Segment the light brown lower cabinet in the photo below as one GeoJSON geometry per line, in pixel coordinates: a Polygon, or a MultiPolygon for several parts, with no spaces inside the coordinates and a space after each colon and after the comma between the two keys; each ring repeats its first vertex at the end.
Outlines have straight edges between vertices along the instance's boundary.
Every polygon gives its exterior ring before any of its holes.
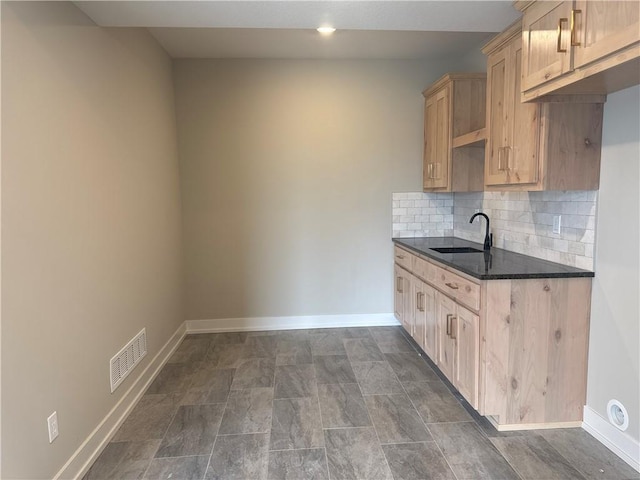
{"type": "Polygon", "coordinates": [[[397,255],[402,255],[403,266],[395,263],[395,312],[404,327],[459,392],[481,415],[485,415],[500,430],[513,430],[580,426],[586,398],[586,376],[591,288],[591,278],[545,278],[502,280],[478,280],[452,268],[395,246],[397,255]]]}

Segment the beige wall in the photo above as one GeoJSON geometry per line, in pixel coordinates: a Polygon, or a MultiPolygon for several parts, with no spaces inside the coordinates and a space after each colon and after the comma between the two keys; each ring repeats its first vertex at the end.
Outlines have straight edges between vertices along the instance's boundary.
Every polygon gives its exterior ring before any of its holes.
{"type": "Polygon", "coordinates": [[[604,112],[602,162],[596,233],[595,276],[593,286],[588,379],[588,393],[587,404],[606,419],[607,415],[606,408],[609,400],[615,398],[624,404],[629,414],[629,428],[627,432],[636,441],[640,440],[640,337],[639,307],[640,273],[640,87],[634,87],[608,96],[604,112]]]}
{"type": "Polygon", "coordinates": [[[170,59],[146,32],[135,30],[106,30],[95,27],[71,3],[2,3],[2,393],[2,478],[50,479],[71,456],[183,320],[180,295],[181,263],[180,203],[174,109],[170,59]],[[112,396],[109,392],[109,358],[143,327],[147,328],[149,355],[112,396]],[[58,413],[60,436],[49,445],[45,418],[56,409],[58,413]]]}
{"type": "Polygon", "coordinates": [[[409,61],[366,61],[178,60],[174,64],[182,192],[185,263],[185,306],[187,319],[203,319],[336,314],[392,313],[391,192],[421,190],[423,89],[450,68],[460,70],[462,66],[409,61]]]}

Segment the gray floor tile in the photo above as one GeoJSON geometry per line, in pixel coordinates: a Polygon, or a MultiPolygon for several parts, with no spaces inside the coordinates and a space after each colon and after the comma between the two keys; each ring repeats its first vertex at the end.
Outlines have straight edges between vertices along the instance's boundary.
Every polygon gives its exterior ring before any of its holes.
{"type": "Polygon", "coordinates": [[[166,364],[152,383],[147,390],[145,394],[163,394],[178,393],[186,391],[191,382],[195,368],[194,364],[166,364]]]}
{"type": "Polygon", "coordinates": [[[465,409],[451,393],[447,387],[441,382],[408,382],[403,384],[406,391],[425,423],[454,422],[459,422],[472,421],[472,419],[465,409]]]}
{"type": "Polygon", "coordinates": [[[228,434],[259,433],[268,433],[271,427],[273,403],[273,388],[257,388],[253,389],[236,390],[232,391],[227,402],[218,433],[221,435],[228,434]]]}
{"type": "Polygon", "coordinates": [[[213,404],[209,405],[194,405],[180,406],[157,452],[155,457],[172,457],[190,455],[203,455],[210,454],[224,409],[224,404],[213,404]]]}
{"type": "Polygon", "coordinates": [[[245,343],[248,336],[248,332],[226,332],[222,333],[211,334],[210,340],[212,344],[240,344],[245,343]]]}
{"type": "Polygon", "coordinates": [[[210,338],[202,338],[197,335],[187,335],[171,357],[170,358],[167,363],[191,363],[204,360],[205,356],[210,344],[210,338]]]}
{"type": "Polygon", "coordinates": [[[385,455],[392,472],[395,480],[456,480],[456,478],[434,441],[418,443],[390,444],[382,446],[385,455]]]}
{"type": "Polygon", "coordinates": [[[169,479],[176,480],[203,480],[209,460],[209,455],[203,456],[196,456],[165,458],[157,458],[152,461],[144,477],[145,480],[165,480],[169,479]]]}
{"type": "Polygon", "coordinates": [[[324,355],[314,357],[314,361],[316,377],[318,384],[349,383],[356,383],[356,378],[349,360],[346,355],[324,355]]]}
{"type": "Polygon", "coordinates": [[[222,368],[236,368],[244,361],[245,357],[246,345],[242,344],[215,344],[210,346],[204,361],[213,367],[222,368]]]}
{"type": "Polygon", "coordinates": [[[304,364],[302,365],[295,365],[277,366],[275,370],[275,398],[293,398],[308,397],[317,395],[317,387],[315,370],[313,364],[304,364]]]}
{"type": "Polygon", "coordinates": [[[141,479],[150,463],[157,448],[160,442],[159,440],[152,440],[140,442],[115,442],[109,443],[96,461],[85,475],[82,480],[100,480],[113,479],[126,480],[141,479]]]}
{"type": "Polygon", "coordinates": [[[431,436],[422,422],[417,412],[408,397],[404,394],[366,396],[365,401],[373,423],[378,434],[379,439],[382,444],[389,443],[395,443],[416,442],[432,440],[431,436]]]}
{"type": "Polygon", "coordinates": [[[119,429],[112,441],[116,442],[131,441],[137,441],[157,439],[162,439],[173,417],[179,406],[180,394],[152,394],[143,396],[119,429]]]}
{"type": "Polygon", "coordinates": [[[245,354],[246,358],[271,358],[275,359],[277,352],[278,336],[261,336],[248,338],[245,343],[246,349],[245,354]]]}
{"type": "Polygon", "coordinates": [[[377,341],[380,350],[384,353],[400,353],[404,352],[409,353],[416,353],[416,352],[412,345],[405,339],[392,339],[394,340],[382,341],[377,341]]]}
{"type": "Polygon", "coordinates": [[[370,426],[372,425],[365,402],[358,384],[327,384],[318,386],[319,401],[322,417],[323,428],[354,427],[370,426]]]}
{"type": "Polygon", "coordinates": [[[275,358],[255,358],[253,359],[246,359],[242,361],[236,370],[233,382],[231,388],[233,390],[238,390],[248,388],[273,387],[274,383],[275,367],[275,358]]]}
{"type": "Polygon", "coordinates": [[[633,469],[583,429],[576,428],[574,429],[563,429],[539,431],[538,434],[542,436],[587,479],[601,479],[605,480],[634,479],[640,478],[640,474],[633,469]]]}
{"type": "Polygon", "coordinates": [[[219,436],[216,440],[209,467],[205,476],[205,480],[266,480],[268,468],[268,444],[269,438],[268,434],[248,434],[244,435],[237,435],[219,436]]]}
{"type": "Polygon", "coordinates": [[[353,362],[352,367],[363,394],[384,394],[405,393],[403,389],[390,365],[386,362],[353,362]]]}
{"type": "Polygon", "coordinates": [[[534,434],[524,436],[496,438],[490,440],[524,480],[537,480],[541,479],[550,480],[586,480],[583,476],[542,437],[534,434]]]}
{"type": "Polygon", "coordinates": [[[312,353],[314,356],[321,355],[346,355],[346,351],[343,344],[343,338],[341,335],[334,333],[320,333],[311,335],[309,335],[312,353]]]}
{"type": "Polygon", "coordinates": [[[373,338],[377,341],[380,340],[387,340],[391,338],[404,338],[405,336],[403,331],[403,327],[399,326],[386,326],[384,327],[369,327],[368,329],[373,338]]]}
{"type": "Polygon", "coordinates": [[[425,360],[414,351],[410,353],[386,353],[385,357],[401,382],[418,382],[433,381],[440,382],[439,378],[430,366],[427,364],[425,360]]]}
{"type": "Polygon", "coordinates": [[[372,337],[364,337],[366,338],[344,339],[343,341],[349,360],[353,362],[374,361],[385,361],[386,359],[376,343],[372,337]]]}
{"type": "Polygon", "coordinates": [[[328,474],[325,454],[325,450],[321,448],[319,449],[308,449],[281,451],[273,451],[269,453],[269,459],[268,480],[328,480],[328,474]]]}
{"type": "Polygon", "coordinates": [[[181,404],[188,405],[218,403],[225,403],[227,399],[235,373],[235,369],[219,369],[208,364],[203,364],[197,372],[193,373],[192,382],[182,399],[181,404]]]}
{"type": "Polygon", "coordinates": [[[273,412],[270,442],[270,450],[281,450],[320,447],[324,446],[320,413],[317,396],[309,398],[296,398],[273,400],[273,412]]]}
{"type": "Polygon", "coordinates": [[[499,480],[518,480],[519,476],[473,422],[466,423],[446,423],[430,424],[429,429],[452,469],[458,480],[480,480],[484,479],[499,480]]]}
{"type": "Polygon", "coordinates": [[[292,365],[309,364],[313,362],[310,343],[308,339],[285,338],[278,337],[276,351],[276,365],[292,365]]]}
{"type": "Polygon", "coordinates": [[[335,480],[393,480],[392,476],[377,438],[374,428],[370,427],[363,428],[335,429],[324,430],[326,449],[330,479],[335,480]]]}

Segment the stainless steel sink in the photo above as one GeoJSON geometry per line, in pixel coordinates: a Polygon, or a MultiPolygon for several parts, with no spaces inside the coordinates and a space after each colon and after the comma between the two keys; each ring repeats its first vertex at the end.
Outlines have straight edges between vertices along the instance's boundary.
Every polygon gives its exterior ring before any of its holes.
{"type": "Polygon", "coordinates": [[[481,253],[484,251],[482,250],[470,247],[434,247],[436,248],[429,248],[439,253],[481,253]]]}

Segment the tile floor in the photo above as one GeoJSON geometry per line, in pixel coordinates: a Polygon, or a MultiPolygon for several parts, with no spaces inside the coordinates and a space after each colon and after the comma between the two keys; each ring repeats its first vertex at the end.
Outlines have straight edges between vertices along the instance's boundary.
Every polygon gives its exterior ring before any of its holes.
{"type": "Polygon", "coordinates": [[[316,480],[360,479],[364,480],[471,479],[639,479],[640,475],[581,429],[499,433],[484,419],[476,414],[421,356],[400,327],[376,327],[188,335],[83,479],[257,480],[261,479],[316,480]]]}

